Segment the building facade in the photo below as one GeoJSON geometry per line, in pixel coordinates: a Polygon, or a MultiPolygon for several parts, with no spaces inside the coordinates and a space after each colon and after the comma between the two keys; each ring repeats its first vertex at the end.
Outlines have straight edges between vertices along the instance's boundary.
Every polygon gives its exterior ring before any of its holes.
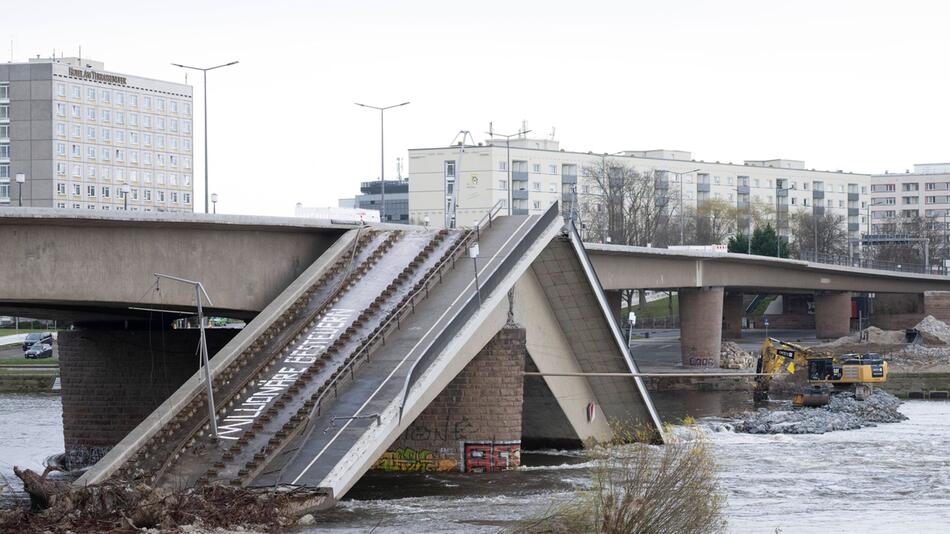
{"type": "Polygon", "coordinates": [[[192,95],[192,86],[105,71],[103,63],[82,58],[31,59],[28,63],[0,64],[0,206],[26,206],[93,210],[194,211],[192,95]]]}
{"type": "Polygon", "coordinates": [[[719,199],[736,205],[740,209],[761,205],[773,208],[778,228],[787,232],[788,215],[795,212],[842,215],[850,235],[857,237],[868,215],[861,210],[868,205],[870,176],[839,171],[820,171],[805,168],[804,161],[782,159],[752,160],[739,164],[694,160],[690,152],[675,150],[626,151],[614,155],[564,151],[556,141],[521,138],[507,142],[495,139],[477,145],[415,149],[409,150],[409,220],[418,225],[427,216],[435,224],[469,226],[497,204],[517,214],[538,214],[559,200],[567,211],[576,199],[596,193],[590,179],[585,178],[590,169],[609,161],[623,164],[656,181],[657,201],[672,219],[708,199],[719,199]]]}
{"type": "Polygon", "coordinates": [[[901,220],[908,220],[918,217],[932,219],[945,226],[950,213],[950,163],[938,164],[915,164],[913,172],[877,174],[872,176],[870,188],[871,194],[868,210],[870,214],[870,228],[864,228],[865,233],[876,234],[885,234],[894,223],[901,220]]]}
{"type": "MultiPolygon", "coordinates": [[[[409,224],[409,182],[405,180],[385,180],[385,223],[409,224]]],[[[382,184],[377,180],[361,183],[360,189],[361,193],[352,199],[352,207],[367,210],[381,211],[382,202],[382,184]]]]}

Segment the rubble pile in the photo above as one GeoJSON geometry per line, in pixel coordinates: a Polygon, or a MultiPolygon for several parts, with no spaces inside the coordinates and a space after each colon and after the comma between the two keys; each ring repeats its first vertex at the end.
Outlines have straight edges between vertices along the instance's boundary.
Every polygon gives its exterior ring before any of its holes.
{"type": "Polygon", "coordinates": [[[752,353],[744,350],[735,343],[727,341],[722,343],[720,357],[720,367],[726,369],[749,369],[755,366],[756,360],[756,356],[752,353]]]}
{"type": "Polygon", "coordinates": [[[908,418],[898,411],[901,402],[898,398],[880,389],[875,389],[872,395],[866,401],[857,401],[851,393],[842,393],[833,395],[828,405],[817,408],[804,408],[792,409],[790,402],[786,408],[778,410],[763,408],[741,417],[734,427],[735,432],[758,434],[819,434],[839,430],[852,430],[875,425],[879,423],[890,423],[902,421],[908,418]]]}
{"type": "Polygon", "coordinates": [[[950,326],[929,314],[915,326],[925,345],[936,346],[950,345],[950,326]]]}
{"type": "Polygon", "coordinates": [[[843,337],[817,346],[816,348],[830,350],[858,345],[888,346],[901,345],[906,343],[905,333],[902,331],[883,330],[874,326],[870,326],[859,333],[843,337]]]}

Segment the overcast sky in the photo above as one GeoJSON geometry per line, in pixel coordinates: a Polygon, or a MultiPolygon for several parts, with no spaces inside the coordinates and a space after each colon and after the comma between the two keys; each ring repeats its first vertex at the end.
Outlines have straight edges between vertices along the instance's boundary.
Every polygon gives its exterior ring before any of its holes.
{"type": "MultiPolygon", "coordinates": [[[[387,113],[387,177],[396,175],[396,157],[406,158],[408,148],[448,145],[460,130],[471,130],[480,141],[491,120],[498,131],[516,131],[524,119],[535,132],[547,137],[554,128],[563,149],[596,152],[661,148],[691,150],[696,159],[733,161],[782,157],[805,160],[807,168],[863,172],[904,171],[915,163],[948,161],[950,4],[938,1],[734,1],[572,2],[536,1],[424,2],[169,0],[148,3],[108,0],[4,2],[0,47],[7,50],[12,39],[15,61],[62,51],[104,61],[107,70],[178,81],[185,75],[169,62],[211,65],[237,59],[241,64],[211,73],[209,87],[211,191],[220,194],[219,212],[290,216],[296,202],[323,207],[358,192],[359,182],[379,176],[379,114],[353,105],[355,101],[383,105],[409,100],[413,104],[387,113]]],[[[201,206],[201,80],[189,77],[195,88],[196,205],[201,206]]]]}

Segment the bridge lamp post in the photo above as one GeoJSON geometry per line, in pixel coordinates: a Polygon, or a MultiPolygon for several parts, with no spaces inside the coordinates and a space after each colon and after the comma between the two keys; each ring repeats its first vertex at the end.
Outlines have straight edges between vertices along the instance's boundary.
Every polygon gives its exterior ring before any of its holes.
{"type": "Polygon", "coordinates": [[[15,180],[18,185],[18,206],[22,208],[22,194],[26,178],[24,173],[19,173],[15,175],[15,180]]]}
{"type": "Polygon", "coordinates": [[[683,179],[684,175],[698,172],[703,169],[698,168],[687,171],[678,172],[670,171],[662,171],[664,172],[678,176],[680,186],[679,199],[680,235],[680,245],[685,244],[685,238],[684,225],[685,221],[684,206],[683,202],[684,198],[684,192],[683,179]]]}
{"type": "Polygon", "coordinates": [[[209,422],[214,440],[217,441],[219,437],[216,419],[216,414],[210,370],[205,328],[205,323],[202,304],[202,294],[207,301],[209,305],[213,305],[212,301],[200,281],[195,281],[159,273],[154,273],[156,279],[163,278],[194,286],[196,299],[197,312],[199,321],[200,339],[200,354],[204,371],[204,380],[206,384],[206,389],[208,401],[209,422]]]}
{"type": "Polygon", "coordinates": [[[239,61],[233,61],[228,63],[206,68],[196,67],[176,63],[172,63],[173,66],[179,67],[185,69],[201,71],[203,75],[203,98],[204,102],[203,106],[204,118],[204,199],[204,210],[207,214],[209,209],[208,184],[208,134],[207,87],[207,72],[216,69],[234,65],[239,61]]]}
{"type": "Polygon", "coordinates": [[[384,150],[384,111],[391,109],[407,105],[411,103],[407,101],[399,104],[384,106],[376,106],[359,103],[355,103],[355,105],[366,108],[378,110],[380,113],[380,149],[381,169],[380,174],[381,196],[381,201],[380,216],[381,222],[386,223],[385,192],[385,182],[384,175],[385,171],[384,150]]]}
{"type": "Polygon", "coordinates": [[[216,205],[218,201],[218,194],[216,193],[212,193],[211,196],[211,200],[213,207],[213,214],[216,214],[216,205]]]}

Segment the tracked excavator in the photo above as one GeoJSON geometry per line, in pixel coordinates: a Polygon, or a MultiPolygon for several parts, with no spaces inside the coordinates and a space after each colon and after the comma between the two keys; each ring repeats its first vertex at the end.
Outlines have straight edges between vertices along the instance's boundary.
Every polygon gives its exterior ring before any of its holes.
{"type": "Polygon", "coordinates": [[[768,400],[770,383],[773,377],[784,370],[794,374],[796,367],[806,368],[808,384],[803,391],[794,394],[793,405],[800,406],[816,407],[828,404],[832,395],[839,392],[852,391],[857,400],[866,400],[873,391],[873,384],[886,382],[888,375],[888,364],[880,355],[873,353],[860,354],[852,353],[837,356],[774,338],[766,338],[761,349],[756,368],[757,375],[753,395],[755,402],[768,400]]]}

